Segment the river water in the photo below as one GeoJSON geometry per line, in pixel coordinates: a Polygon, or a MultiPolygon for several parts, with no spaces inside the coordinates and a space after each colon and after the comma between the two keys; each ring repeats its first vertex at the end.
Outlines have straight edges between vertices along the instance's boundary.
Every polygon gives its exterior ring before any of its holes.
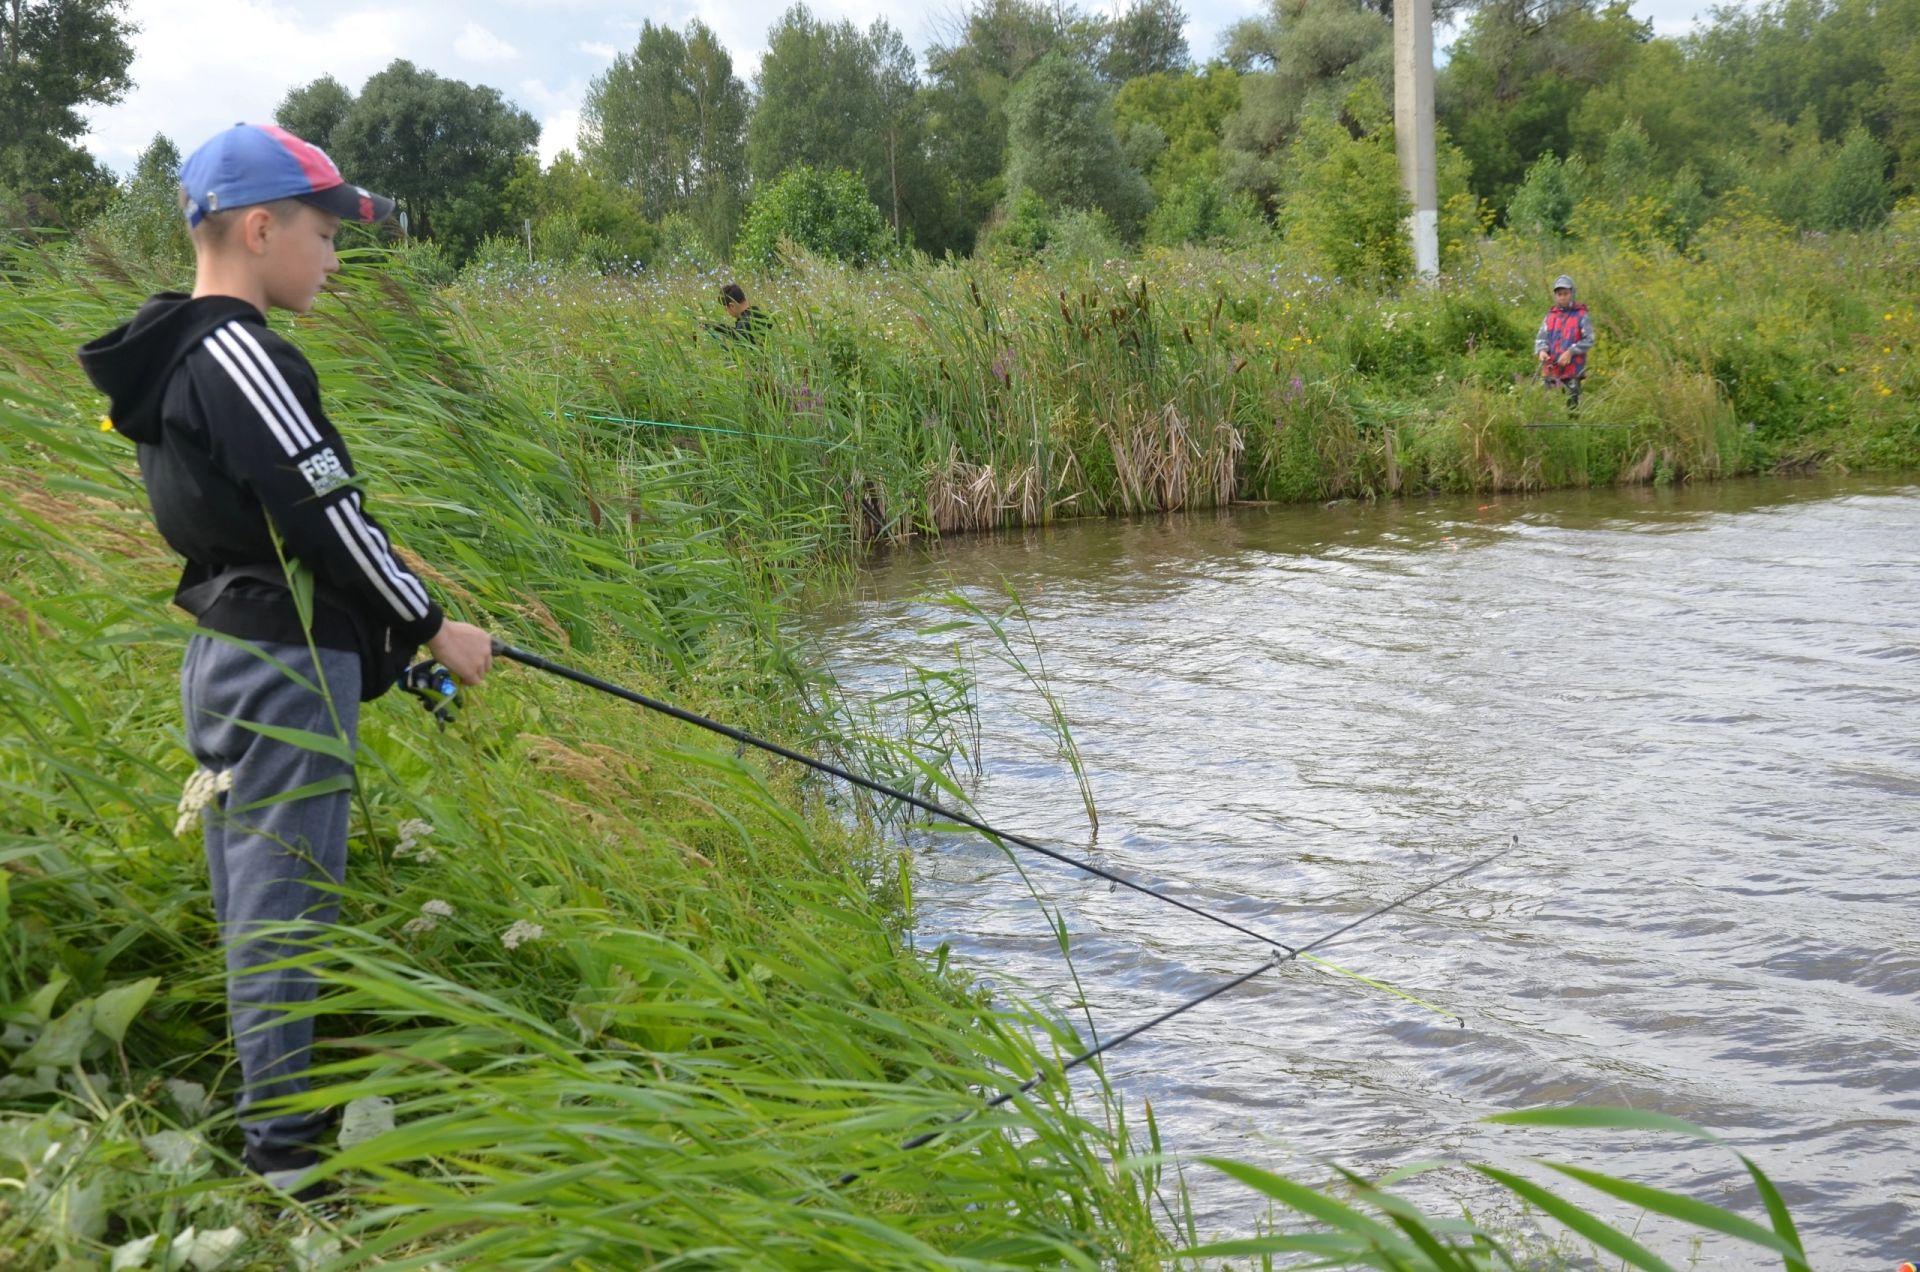
{"type": "MultiPolygon", "coordinates": [[[[983,768],[973,792],[979,813],[1298,945],[1520,837],[1510,856],[1349,934],[1326,956],[1460,1014],[1455,1021],[1378,991],[1298,966],[1264,976],[1128,1045],[1108,1073],[1132,1109],[1151,1099],[1169,1151],[1225,1154],[1324,1182],[1333,1162],[1368,1171],[1435,1157],[1520,1165],[1536,1154],[1679,1189],[1762,1218],[1741,1166],[1727,1150],[1666,1135],[1488,1127],[1485,1114],[1541,1104],[1602,1103],[1665,1111],[1707,1127],[1754,1157],[1784,1189],[1817,1268],[1888,1269],[1920,1254],[1920,487],[1828,479],[1367,505],[1254,508],[1131,522],[1091,522],[896,553],[874,561],[852,597],[811,617],[822,658],[856,694],[897,689],[905,665],[951,666],[953,637],[915,634],[953,615],[925,597],[954,588],[992,606],[1010,584],[1024,602],[1100,809],[1097,845],[1031,685],[982,651],[975,659],[983,768]]],[[[1262,948],[1244,936],[1043,861],[1026,864],[1064,916],[1095,1024],[1108,1035],[1261,961],[1262,948]]],[[[984,842],[948,836],[923,845],[916,894],[919,942],[950,941],[964,965],[1068,1013],[1074,990],[1055,941],[1008,860],[984,842]]],[[[1203,1168],[1188,1172],[1202,1235],[1249,1235],[1264,1209],[1251,1194],[1203,1168]]],[[[1507,1221],[1492,1187],[1453,1171],[1428,1182],[1421,1200],[1507,1221]]],[[[1691,1251],[1701,1267],[1767,1265],[1722,1238],[1691,1251]]],[[[1619,1221],[1633,1215],[1564,1180],[1564,1191],[1619,1221]]],[[[1656,1224],[1643,1229],[1684,1266],[1690,1246],[1656,1224]]]]}

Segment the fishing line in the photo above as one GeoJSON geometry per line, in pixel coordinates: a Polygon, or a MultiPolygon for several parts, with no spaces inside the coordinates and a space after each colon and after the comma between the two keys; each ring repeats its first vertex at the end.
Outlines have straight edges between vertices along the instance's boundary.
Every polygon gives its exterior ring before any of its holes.
{"type": "MultiPolygon", "coordinates": [[[[899,789],[704,716],[493,639],[493,654],[549,673],[800,764],[980,832],[997,841],[1011,843],[1164,902],[1262,941],[1277,951],[1259,965],[1069,1058],[1057,1071],[1063,1075],[1280,965],[1304,959],[1382,988],[1437,1011],[1442,1010],[1401,991],[1357,975],[1310,954],[1351,931],[1518,849],[1517,834],[1508,846],[1383,905],[1298,948],[1089,863],[899,789]]],[[[902,1152],[923,1146],[966,1121],[1035,1089],[1050,1075],[1040,1071],[1019,1086],[902,1143],[902,1152]]],[[[857,1170],[841,1174],[833,1186],[843,1186],[860,1176],[857,1170]]]]}
{"type": "Polygon", "coordinates": [[[918,796],[656,698],[626,688],[497,640],[493,644],[494,655],[527,665],[765,751],[971,829],[997,840],[1007,842],[1151,897],[1251,937],[1295,957],[1303,951],[1228,918],[1210,912],[1098,866],[918,796]]]}
{"type": "MultiPolygon", "coordinates": [[[[494,639],[493,654],[544,671],[767,752],[982,833],[995,842],[1009,843],[1153,898],[1260,941],[1295,958],[1306,952],[1247,926],[1020,835],[998,829],[981,820],[715,720],[494,639]]],[[[1328,972],[1346,977],[1446,1017],[1454,1013],[1405,991],[1316,956],[1306,955],[1306,960],[1328,972]]]]}
{"type": "MultiPolygon", "coordinates": [[[[1517,835],[1509,846],[1486,856],[1371,911],[1292,952],[1276,953],[1259,965],[1068,1059],[1058,1070],[1060,1076],[1181,1015],[1228,992],[1274,968],[1307,955],[1309,951],[1328,944],[1361,925],[1397,909],[1518,849],[1517,835]]],[[[963,1113],[901,1143],[900,1152],[921,1147],[965,1122],[1034,1090],[1052,1075],[1042,1071],[1015,1088],[986,1101],[980,1108],[963,1113]]],[[[862,1172],[851,1169],[835,1179],[833,1187],[841,1187],[857,1179],[862,1172]]]]}

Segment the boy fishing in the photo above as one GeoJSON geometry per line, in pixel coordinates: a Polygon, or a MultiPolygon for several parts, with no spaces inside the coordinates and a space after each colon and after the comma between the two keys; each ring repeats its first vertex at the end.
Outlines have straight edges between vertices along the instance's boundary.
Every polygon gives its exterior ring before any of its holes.
{"type": "Polygon", "coordinates": [[[1578,302],[1572,277],[1562,274],[1552,284],[1553,302],[1536,335],[1535,348],[1543,383],[1567,393],[1569,411],[1578,407],[1589,352],[1594,345],[1594,328],[1587,307],[1578,302]]]}
{"type": "Polygon", "coordinates": [[[219,794],[204,815],[205,854],[228,975],[228,1007],[242,1081],[237,1107],[248,1166],[273,1186],[307,1200],[319,1190],[303,1183],[331,1115],[285,1111],[277,1102],[305,1091],[313,1025],[284,1010],[312,1001],[316,984],[301,970],[265,969],[303,947],[274,926],[333,923],[345,874],[352,763],[359,704],[382,695],[422,643],[464,684],[477,684],[491,668],[491,637],[479,627],[446,618],[366,508],[345,442],[324,413],[316,372],[294,345],[266,325],[272,308],[305,315],[328,276],[339,269],[334,239],[343,220],[374,224],[391,214],[393,202],[348,184],[321,150],[274,126],[235,125],[198,148],[181,168],[181,200],[197,261],[193,293],[156,294],[125,324],[79,350],[86,374],[110,398],[112,428],[133,440],[157,529],[185,562],[174,600],[198,622],[185,654],[180,683],[188,745],[219,794]],[[280,740],[260,729],[322,734],[346,745],[321,752],[280,740]]]}

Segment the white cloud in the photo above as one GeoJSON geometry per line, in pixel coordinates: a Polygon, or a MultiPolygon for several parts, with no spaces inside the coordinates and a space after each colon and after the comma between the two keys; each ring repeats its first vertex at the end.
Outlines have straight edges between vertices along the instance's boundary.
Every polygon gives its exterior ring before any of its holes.
{"type": "Polygon", "coordinates": [[[568,150],[578,153],[578,139],[582,114],[578,108],[562,110],[543,118],[539,149],[539,158],[543,167],[551,164],[561,151],[568,150]]]}
{"type": "Polygon", "coordinates": [[[589,41],[581,41],[578,47],[581,51],[589,56],[602,61],[611,61],[618,56],[619,50],[611,44],[589,41]]]}
{"type": "Polygon", "coordinates": [[[474,22],[468,22],[453,46],[457,54],[468,61],[478,63],[490,63],[514,60],[520,56],[518,49],[488,29],[474,22]]]}
{"type": "Polygon", "coordinates": [[[192,0],[129,0],[125,15],[141,29],[133,38],[135,58],[129,72],[135,86],[120,104],[88,110],[89,132],[83,143],[105,163],[124,172],[157,132],[165,133],[187,154],[217,131],[238,122],[267,122],[289,89],[329,73],[353,90],[393,59],[425,44],[426,27],[418,12],[395,6],[343,11],[322,18],[265,0],[227,0],[217,23],[208,22],[205,6],[192,0]]]}

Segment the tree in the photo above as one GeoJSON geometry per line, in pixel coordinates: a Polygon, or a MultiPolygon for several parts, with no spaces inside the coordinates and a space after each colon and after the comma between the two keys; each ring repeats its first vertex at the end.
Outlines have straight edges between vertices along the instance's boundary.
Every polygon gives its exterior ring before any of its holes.
{"type": "Polygon", "coordinates": [[[921,89],[917,59],[902,35],[883,20],[876,20],[867,34],[874,61],[874,102],[885,176],[884,206],[890,207],[896,240],[905,241],[910,226],[916,242],[933,243],[949,225],[950,183],[940,180],[928,161],[927,100],[921,89]]]}
{"type": "Polygon", "coordinates": [[[795,3],[772,25],[756,82],[755,105],[749,124],[747,144],[749,167],[756,182],[769,183],[795,164],[846,168],[864,176],[876,168],[877,139],[873,131],[877,86],[872,49],[852,22],[823,23],[803,4],[795,3]]]}
{"type": "Polygon", "coordinates": [[[1585,184],[1585,164],[1578,156],[1564,162],[1550,153],[1542,156],[1526,170],[1525,177],[1507,205],[1507,225],[1515,232],[1535,238],[1555,239],[1565,236],[1585,184]]]}
{"type": "Polygon", "coordinates": [[[1289,241],[1309,250],[1332,274],[1352,281],[1391,282],[1408,276],[1414,264],[1404,222],[1412,208],[1401,186],[1386,95],[1376,83],[1364,82],[1356,87],[1341,114],[1354,122],[1351,128],[1321,116],[1309,117],[1288,156],[1286,194],[1281,223],[1289,241]]]}
{"type": "MultiPolygon", "coordinates": [[[[1651,26],[1633,18],[1624,2],[1599,8],[1590,0],[1564,0],[1539,6],[1526,0],[1492,0],[1474,11],[1436,86],[1440,120],[1468,156],[1480,192],[1501,207],[1512,197],[1532,164],[1543,154],[1571,155],[1582,149],[1575,136],[1575,118],[1588,94],[1598,86],[1617,81],[1651,36],[1651,26]]],[[[1599,112],[1583,140],[1597,150],[1623,119],[1613,111],[1599,112]]],[[[1724,128],[1730,120],[1705,116],[1701,123],[1724,128]]]]}
{"type": "Polygon", "coordinates": [[[1099,209],[1126,235],[1135,234],[1151,206],[1152,196],[1144,177],[1125,160],[1115,131],[1109,97],[1094,75],[1081,63],[1057,51],[1044,58],[1023,76],[1008,104],[1009,150],[1006,183],[1009,192],[1032,190],[1052,209],[1099,209]]]}
{"type": "Polygon", "coordinates": [[[848,169],[820,170],[800,164],[757,194],[749,208],[739,237],[737,257],[765,267],[775,264],[781,243],[788,240],[806,249],[858,265],[885,258],[892,240],[879,208],[867,197],[862,180],[848,169]]]}
{"type": "Polygon", "coordinates": [[[1225,64],[1215,63],[1199,73],[1163,72],[1132,79],[1120,87],[1113,99],[1114,118],[1124,146],[1147,177],[1157,198],[1191,182],[1218,179],[1221,174],[1220,144],[1225,123],[1240,103],[1240,76],[1225,64]],[[1145,132],[1141,143],[1134,138],[1145,132]]]}
{"type": "Polygon", "coordinates": [[[831,24],[818,21],[804,4],[794,4],[770,29],[748,133],[749,165],[757,182],[767,184],[798,163],[824,169],[843,167],[862,175],[870,198],[888,215],[897,239],[938,237],[944,227],[949,186],[936,175],[927,159],[926,99],[921,95],[917,59],[898,31],[879,19],[864,34],[847,21],[831,24]]]}
{"type": "Polygon", "coordinates": [[[350,112],[354,102],[353,95],[331,75],[325,75],[308,84],[290,89],[275,111],[275,121],[279,126],[324,150],[330,150],[334,131],[350,112]]]}
{"type": "Polygon", "coordinates": [[[1060,46],[1078,52],[1083,33],[1070,29],[1064,11],[1032,0],[976,0],[957,30],[927,51],[928,88],[926,95],[932,167],[952,183],[955,208],[962,229],[953,245],[956,250],[971,250],[974,231],[1005,193],[1002,177],[1007,161],[1007,101],[1017,79],[1044,56],[1060,46]]]}
{"type": "Polygon", "coordinates": [[[1717,171],[1731,149],[1750,150],[1755,139],[1749,116],[1720,68],[1705,60],[1687,58],[1682,44],[1669,40],[1651,40],[1632,46],[1604,82],[1594,85],[1570,116],[1571,129],[1577,149],[1588,156],[1598,156],[1617,129],[1630,120],[1638,123],[1669,169],[1689,166],[1717,171]]]}
{"type": "Polygon", "coordinates": [[[531,153],[539,138],[539,125],[529,114],[505,102],[497,89],[445,79],[398,59],[369,79],[328,138],[337,164],[366,186],[391,194],[408,213],[413,235],[441,240],[457,257],[463,257],[506,222],[500,194],[513,173],[515,157],[531,153]]]}
{"type": "Polygon", "coordinates": [[[125,260],[150,264],[165,270],[183,269],[190,264],[192,253],[179,200],[181,156],[176,146],[166,136],[157,134],[137,160],[134,172],[108,208],[85,227],[88,239],[105,246],[125,260]]]}
{"type": "Polygon", "coordinates": [[[1273,0],[1267,16],[1237,24],[1226,36],[1226,61],[1242,70],[1239,104],[1223,125],[1222,158],[1228,188],[1253,193],[1272,207],[1285,180],[1286,150],[1308,120],[1337,120],[1360,83],[1391,84],[1391,27],[1378,11],[1361,0],[1273,0]]]}
{"type": "Polygon", "coordinates": [[[1889,155],[1887,148],[1875,139],[1863,128],[1855,127],[1834,153],[1816,198],[1815,210],[1820,226],[1830,230],[1857,230],[1877,227],[1885,220],[1892,206],[1892,194],[1886,178],[1889,155]]]}
{"type": "Polygon", "coordinates": [[[1188,16],[1175,0],[1135,0],[1126,10],[1109,21],[1100,41],[1098,63],[1100,76],[1110,84],[1119,85],[1143,76],[1183,72],[1188,67],[1189,51],[1184,31],[1188,16]]]}
{"type": "Polygon", "coordinates": [[[88,129],[80,108],[118,102],[131,84],[127,74],[134,53],[128,38],[137,30],[122,17],[123,0],[5,0],[0,5],[0,202],[17,204],[33,222],[78,222],[100,209],[114,195],[113,179],[76,143],[88,129]]]}
{"type": "Polygon", "coordinates": [[[515,162],[515,173],[504,191],[503,203],[513,221],[532,220],[535,242],[543,256],[584,258],[596,265],[652,261],[658,253],[659,232],[647,219],[637,191],[603,180],[570,151],[562,151],[543,172],[534,155],[520,155],[515,162]],[[569,241],[574,245],[571,251],[561,245],[569,241]]]}
{"type": "Polygon", "coordinates": [[[648,219],[659,221],[672,214],[692,217],[711,246],[723,250],[732,242],[747,178],[745,137],[749,98],[744,84],[733,72],[731,58],[713,31],[695,19],[683,33],[644,21],[636,46],[590,85],[583,109],[581,148],[588,165],[606,178],[637,191],[648,219]]]}
{"type": "Polygon", "coordinates": [[[1687,43],[1691,56],[1717,66],[1733,83],[1745,111],[1786,123],[1795,122],[1807,109],[1813,109],[1823,140],[1837,140],[1868,114],[1884,74],[1883,46],[1896,23],[1911,22],[1909,5],[1879,4],[1871,0],[1768,0],[1752,8],[1730,5],[1713,10],[1713,22],[1687,43]]]}

